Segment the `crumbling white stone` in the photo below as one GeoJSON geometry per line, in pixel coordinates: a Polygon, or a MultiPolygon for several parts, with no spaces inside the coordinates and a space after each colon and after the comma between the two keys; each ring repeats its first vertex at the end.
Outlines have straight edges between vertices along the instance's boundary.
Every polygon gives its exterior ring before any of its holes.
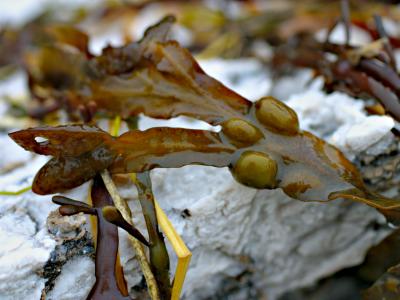
{"type": "Polygon", "coordinates": [[[254,101],[269,94],[272,86],[272,82],[264,65],[255,59],[241,59],[227,60],[214,58],[216,59],[204,60],[200,60],[199,63],[202,68],[211,76],[220,81],[227,86],[235,86],[234,90],[238,93],[246,96],[249,100],[254,101]]]}
{"type": "Polygon", "coordinates": [[[357,154],[366,151],[372,155],[378,155],[386,150],[387,145],[394,139],[391,130],[395,124],[393,118],[386,116],[367,116],[364,109],[365,101],[352,98],[344,93],[336,92],[329,94],[324,93],[321,89],[321,82],[316,81],[308,90],[293,94],[289,97],[286,103],[297,112],[300,120],[300,127],[304,130],[310,131],[318,136],[322,137],[345,153],[349,159],[353,159],[357,154]]]}
{"type": "MultiPolygon", "coordinates": [[[[364,45],[371,42],[371,38],[369,34],[365,31],[351,24],[349,28],[350,37],[349,44],[353,46],[357,46],[364,45]]],[[[345,44],[346,38],[345,27],[343,23],[339,23],[334,29],[331,33],[329,40],[330,42],[340,44],[345,44]]],[[[321,41],[325,41],[327,36],[327,29],[322,29],[316,34],[316,38],[321,41]]]]}
{"type": "Polygon", "coordinates": [[[61,274],[57,277],[54,288],[52,290],[46,297],[47,300],[67,300],[86,299],[86,298],[95,282],[95,276],[94,274],[95,268],[93,260],[85,256],[77,256],[68,261],[63,267],[61,274]]]}
{"type": "Polygon", "coordinates": [[[377,155],[384,152],[388,144],[393,140],[393,136],[390,131],[395,126],[394,121],[391,117],[385,116],[370,116],[363,118],[365,119],[352,125],[348,124],[340,127],[331,137],[329,141],[338,147],[339,149],[348,154],[348,156],[353,157],[357,153],[368,150],[369,154],[377,155]]]}
{"type": "Polygon", "coordinates": [[[15,208],[0,212],[0,299],[4,300],[33,299],[40,299],[41,294],[44,287],[44,281],[39,275],[44,265],[49,258],[49,255],[55,244],[54,240],[49,236],[45,228],[39,229],[39,225],[36,220],[31,217],[28,210],[21,207],[13,207],[15,208]]]}
{"type": "MultiPolygon", "coordinates": [[[[193,252],[193,258],[184,289],[184,299],[203,299],[212,295],[220,289],[222,280],[240,275],[245,270],[253,270],[254,282],[272,299],[284,291],[309,284],[342,268],[360,263],[368,246],[376,243],[388,233],[384,230],[375,232],[367,228],[371,222],[384,222],[383,217],[369,207],[348,202],[337,202],[326,204],[304,203],[289,198],[280,191],[258,191],[244,187],[233,181],[228,170],[197,166],[190,166],[179,169],[154,171],[152,176],[154,189],[156,195],[175,227],[193,252]]],[[[175,254],[169,253],[173,259],[175,254]]]]}

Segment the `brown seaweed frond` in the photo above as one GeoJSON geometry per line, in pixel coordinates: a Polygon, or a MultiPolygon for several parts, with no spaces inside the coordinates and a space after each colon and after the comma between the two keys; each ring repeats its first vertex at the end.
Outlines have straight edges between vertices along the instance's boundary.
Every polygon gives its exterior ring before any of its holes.
{"type": "MultiPolygon", "coordinates": [[[[104,72],[89,80],[101,79],[101,85],[89,84],[92,90],[88,97],[97,103],[97,107],[119,114],[143,113],[152,117],[171,118],[177,115],[186,115],[223,127],[220,132],[174,128],[152,128],[145,131],[133,130],[114,138],[107,133],[93,127],[84,128],[72,125],[49,128],[28,129],[9,134],[14,140],[26,149],[41,154],[51,154],[55,156],[39,172],[34,181],[33,188],[36,193],[46,194],[74,187],[92,178],[97,173],[107,168],[112,174],[121,173],[143,172],[155,168],[169,168],[180,167],[190,164],[200,164],[218,167],[229,166],[234,177],[241,183],[256,188],[281,188],[290,197],[304,201],[327,201],[342,197],[362,202],[377,208],[388,216],[387,212],[400,209],[400,202],[373,194],[367,190],[358,171],[339,150],[311,134],[300,130],[296,113],[281,102],[271,97],[263,98],[253,103],[231,91],[201,70],[190,53],[173,41],[164,41],[166,28],[170,26],[171,19],[167,18],[149,29],[141,41],[127,46],[122,49],[133,49],[135,60],[130,69],[124,69],[122,73],[110,75],[104,72]],[[107,99],[108,108],[94,96],[100,87],[103,99],[107,99]],[[79,147],[75,149],[73,136],[81,137],[83,153],[79,147]],[[49,140],[40,144],[34,139],[41,136],[49,140]],[[62,149],[58,149],[57,142],[63,140],[62,149]]],[[[360,84],[365,75],[354,70],[353,61],[349,57],[341,59],[332,71],[338,74],[347,74],[345,84],[352,80],[360,84]]],[[[321,44],[321,51],[327,49],[334,53],[353,50],[343,46],[321,44]]],[[[379,82],[371,89],[376,80],[366,77],[370,91],[386,93],[387,89],[379,90],[383,85],[379,82]]],[[[79,91],[74,83],[67,89],[57,89],[49,84],[49,90],[72,94],[79,91]]],[[[360,58],[360,65],[369,61],[363,53],[360,58]]],[[[113,56],[117,63],[120,56],[113,56]]],[[[109,49],[108,53],[114,53],[113,49],[109,49]]]]}

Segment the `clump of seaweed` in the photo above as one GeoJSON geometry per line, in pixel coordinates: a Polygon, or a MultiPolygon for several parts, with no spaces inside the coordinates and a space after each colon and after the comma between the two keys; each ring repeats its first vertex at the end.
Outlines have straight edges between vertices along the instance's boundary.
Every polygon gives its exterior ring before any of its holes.
{"type": "Polygon", "coordinates": [[[83,202],[73,200],[65,197],[57,196],[53,197],[53,202],[60,205],[59,211],[61,215],[73,215],[81,212],[87,214],[96,216],[97,220],[97,240],[95,260],[96,260],[96,282],[89,294],[87,299],[129,299],[125,281],[123,276],[122,269],[116,270],[118,246],[118,235],[117,226],[122,228],[147,246],[149,245],[147,241],[139,231],[131,225],[127,223],[119,212],[113,205],[112,199],[99,174],[94,178],[91,194],[91,198],[93,203],[93,207],[83,202]]]}
{"type": "Polygon", "coordinates": [[[276,48],[273,64],[276,69],[283,69],[292,66],[314,69],[316,77],[321,75],[324,79],[324,87],[327,92],[341,91],[355,97],[379,100],[380,105],[369,108],[369,112],[382,114],[386,113],[400,121],[400,77],[397,70],[395,58],[392,47],[397,45],[396,39],[387,35],[380,16],[374,16],[375,28],[367,27],[364,23],[357,20],[354,21],[357,26],[367,29],[374,41],[369,44],[361,46],[353,46],[349,44],[350,38],[350,26],[352,22],[349,11],[348,1],[342,1],[342,13],[341,22],[345,24],[346,40],[344,44],[337,44],[329,41],[330,34],[337,23],[336,21],[328,32],[326,40],[322,42],[318,41],[314,36],[308,33],[302,33],[290,38],[285,45],[276,48]]]}
{"type": "MultiPolygon", "coordinates": [[[[79,99],[82,104],[93,101],[98,108],[126,117],[142,113],[155,118],[171,118],[182,114],[205,121],[213,125],[222,125],[222,132],[176,128],[152,128],[145,131],[132,130],[116,138],[93,126],[70,125],[55,127],[41,127],[14,132],[9,135],[25,149],[53,157],[38,173],[33,184],[33,190],[40,194],[54,193],[82,184],[106,168],[113,174],[143,172],[158,167],[179,167],[189,164],[201,164],[219,167],[229,166],[238,181],[256,188],[281,188],[291,197],[306,201],[325,201],[343,197],[365,202],[385,211],[397,208],[398,202],[378,196],[366,190],[356,169],[337,149],[314,136],[299,129],[296,113],[281,102],[269,96],[253,103],[240,96],[205,74],[189,53],[173,41],[165,41],[165,35],[173,19],[167,18],[147,31],[142,41],[115,50],[109,47],[97,61],[116,59],[116,52],[120,53],[131,49],[135,60],[128,69],[124,63],[123,75],[107,74],[92,78],[90,74],[81,73],[68,89],[58,89],[46,81],[49,94],[60,91],[66,101],[79,99]],[[80,92],[83,88],[91,90],[84,95],[80,92]],[[45,142],[36,142],[37,137],[45,138],[45,142]]],[[[100,67],[100,71],[90,70],[96,75],[105,69],[100,67]]]]}
{"type": "MultiPolygon", "coordinates": [[[[121,271],[117,266],[118,237],[117,226],[122,228],[149,248],[151,268],[161,299],[170,299],[171,283],[169,276],[169,261],[163,237],[158,228],[149,171],[155,168],[174,168],[195,164],[218,167],[229,167],[234,178],[244,185],[258,189],[281,189],[289,196],[297,200],[325,202],[342,198],[364,203],[377,209],[392,223],[400,224],[400,200],[383,197],[368,190],[355,166],[336,148],[308,132],[300,130],[296,112],[274,97],[265,97],[253,103],[232,91],[205,73],[187,50],[168,38],[168,32],[174,21],[170,15],[148,29],[141,40],[121,47],[107,47],[99,57],[88,54],[85,34],[64,32],[60,42],[39,47],[27,53],[24,65],[29,75],[29,84],[32,96],[40,101],[53,100],[52,108],[64,108],[71,120],[83,120],[84,124],[36,127],[9,133],[10,137],[26,150],[53,157],[37,172],[32,188],[38,194],[52,194],[74,188],[93,178],[91,196],[93,205],[58,196],[52,200],[62,206],[58,209],[63,216],[83,212],[97,217],[96,283],[87,299],[129,299],[121,271]],[[222,127],[219,132],[181,128],[153,128],[143,131],[133,129],[118,136],[111,135],[95,125],[99,117],[120,118],[128,123],[141,113],[154,118],[168,119],[183,115],[222,127]],[[107,185],[109,174],[126,174],[137,173],[135,180],[148,232],[149,241],[132,225],[129,208],[123,200],[115,200],[107,185]],[[85,47],[70,41],[77,34],[85,41],[85,47]]],[[[320,70],[336,76],[328,83],[351,89],[354,83],[364,83],[364,73],[357,70],[366,65],[373,69],[376,60],[393,64],[391,59],[382,58],[383,53],[389,54],[381,42],[378,53],[370,59],[368,51],[326,43],[319,44],[318,53],[323,59],[326,49],[340,56],[340,64],[325,66],[320,70]]],[[[375,78],[367,77],[369,88],[362,91],[385,101],[388,94],[394,93],[385,87],[391,76],[376,69],[375,78]]],[[[150,274],[144,271],[153,299],[158,297],[151,284],[150,274]]],[[[387,111],[397,117],[397,107],[386,105],[387,111]]],[[[51,110],[44,110],[42,116],[51,110]]]]}

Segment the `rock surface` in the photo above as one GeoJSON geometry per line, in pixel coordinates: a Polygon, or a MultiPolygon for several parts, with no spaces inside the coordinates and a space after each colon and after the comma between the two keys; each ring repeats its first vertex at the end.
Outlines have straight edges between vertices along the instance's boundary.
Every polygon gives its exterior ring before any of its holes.
{"type": "Polygon", "coordinates": [[[154,171],[153,182],[156,195],[171,220],[193,253],[193,258],[184,289],[185,299],[204,299],[218,292],[227,294],[225,282],[228,280],[240,282],[242,274],[250,273],[247,291],[249,298],[255,287],[261,293],[273,299],[283,291],[309,284],[342,268],[360,263],[366,250],[385,236],[388,232],[383,229],[376,231],[372,229],[374,223],[383,222],[383,218],[369,207],[347,202],[337,202],[326,205],[304,203],[290,199],[280,191],[257,191],[241,186],[232,180],[227,169],[213,169],[202,167],[186,167],[181,169],[154,171]]]}
{"type": "MultiPolygon", "coordinates": [[[[51,252],[55,246],[55,242],[48,233],[45,226],[47,216],[54,207],[49,202],[49,197],[40,197],[30,192],[17,196],[0,196],[0,299],[4,300],[25,299],[40,299],[45,281],[40,275],[46,262],[49,258],[51,252]]],[[[30,166],[24,166],[7,173],[0,176],[0,190],[15,191],[27,186],[40,165],[41,165],[47,160],[39,157],[31,161],[30,166]]],[[[10,149],[14,155],[14,158],[20,158],[23,163],[25,158],[23,150],[16,149],[12,146],[8,147],[9,141],[0,148],[0,157],[5,157],[10,156],[10,149]]],[[[1,140],[6,139],[3,135],[1,140]]]]}
{"type": "Polygon", "coordinates": [[[57,278],[54,286],[52,290],[47,294],[46,299],[51,300],[57,300],[61,299],[66,300],[87,299],[86,298],[90,291],[92,286],[95,282],[95,278],[94,273],[95,269],[93,260],[85,256],[78,256],[69,260],[63,267],[62,272],[57,278]]]}

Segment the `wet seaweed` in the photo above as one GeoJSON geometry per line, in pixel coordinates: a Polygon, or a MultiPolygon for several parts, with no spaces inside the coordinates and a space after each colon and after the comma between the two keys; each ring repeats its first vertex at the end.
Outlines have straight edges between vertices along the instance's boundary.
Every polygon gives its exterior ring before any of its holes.
{"type": "MultiPolygon", "coordinates": [[[[118,246],[117,225],[149,247],[151,265],[164,300],[170,297],[169,261],[162,235],[159,231],[154,209],[154,200],[148,171],[157,168],[174,168],[195,164],[217,167],[228,167],[236,180],[244,185],[258,189],[279,189],[296,200],[326,202],[342,198],[364,203],[377,209],[392,223],[400,224],[400,200],[390,199],[368,190],[355,166],[336,148],[308,132],[300,130],[297,114],[282,102],[272,97],[265,97],[253,103],[229,89],[203,71],[190,52],[168,37],[168,32],[174,21],[174,17],[168,16],[148,29],[141,40],[121,47],[107,47],[100,56],[91,55],[87,50],[88,37],[75,29],[56,30],[46,37],[51,41],[25,53],[24,67],[29,75],[30,94],[40,103],[51,98],[51,109],[38,105],[37,118],[60,108],[67,112],[70,120],[82,120],[86,125],[45,126],[16,131],[8,135],[25,150],[52,157],[37,173],[31,189],[38,194],[52,194],[74,188],[93,178],[92,198],[94,206],[60,197],[54,197],[61,214],[69,215],[81,212],[97,216],[98,244],[96,250],[96,283],[89,295],[88,299],[129,299],[120,274],[115,272],[118,246]],[[138,173],[136,183],[149,235],[149,242],[130,224],[112,204],[111,198],[98,174],[105,170],[112,174],[138,173]],[[169,119],[178,116],[186,116],[222,127],[220,131],[160,127],[142,131],[134,129],[115,137],[95,126],[99,117],[120,117],[129,122],[141,113],[154,118],[169,119]]],[[[287,63],[314,68],[319,74],[324,76],[326,90],[343,90],[354,96],[369,96],[378,99],[389,114],[400,120],[400,107],[398,102],[400,79],[394,67],[395,63],[380,18],[375,18],[379,40],[362,48],[317,41],[310,35],[299,36],[291,41],[298,47],[293,54],[286,48],[281,48],[283,56],[275,56],[277,64],[287,63]],[[326,58],[326,52],[335,55],[338,59],[332,62],[326,58]]],[[[15,49],[24,48],[19,41],[21,33],[15,33],[15,49]]],[[[344,5],[343,21],[349,26],[349,16],[344,5]]],[[[19,63],[18,59],[10,57],[6,63],[19,63]]],[[[35,41],[27,41],[29,45],[35,45],[35,41]]]]}
{"type": "Polygon", "coordinates": [[[122,270],[117,268],[118,234],[117,226],[125,230],[130,234],[134,236],[144,244],[149,245],[144,236],[135,228],[126,222],[118,211],[112,206],[113,202],[100,176],[94,178],[91,194],[91,198],[93,203],[93,207],[83,202],[74,200],[61,196],[53,196],[53,202],[60,205],[59,213],[64,216],[69,216],[79,213],[83,213],[96,216],[97,222],[97,240],[95,260],[95,271],[96,281],[87,298],[90,299],[131,299],[128,295],[125,281],[123,275],[122,270]]]}

